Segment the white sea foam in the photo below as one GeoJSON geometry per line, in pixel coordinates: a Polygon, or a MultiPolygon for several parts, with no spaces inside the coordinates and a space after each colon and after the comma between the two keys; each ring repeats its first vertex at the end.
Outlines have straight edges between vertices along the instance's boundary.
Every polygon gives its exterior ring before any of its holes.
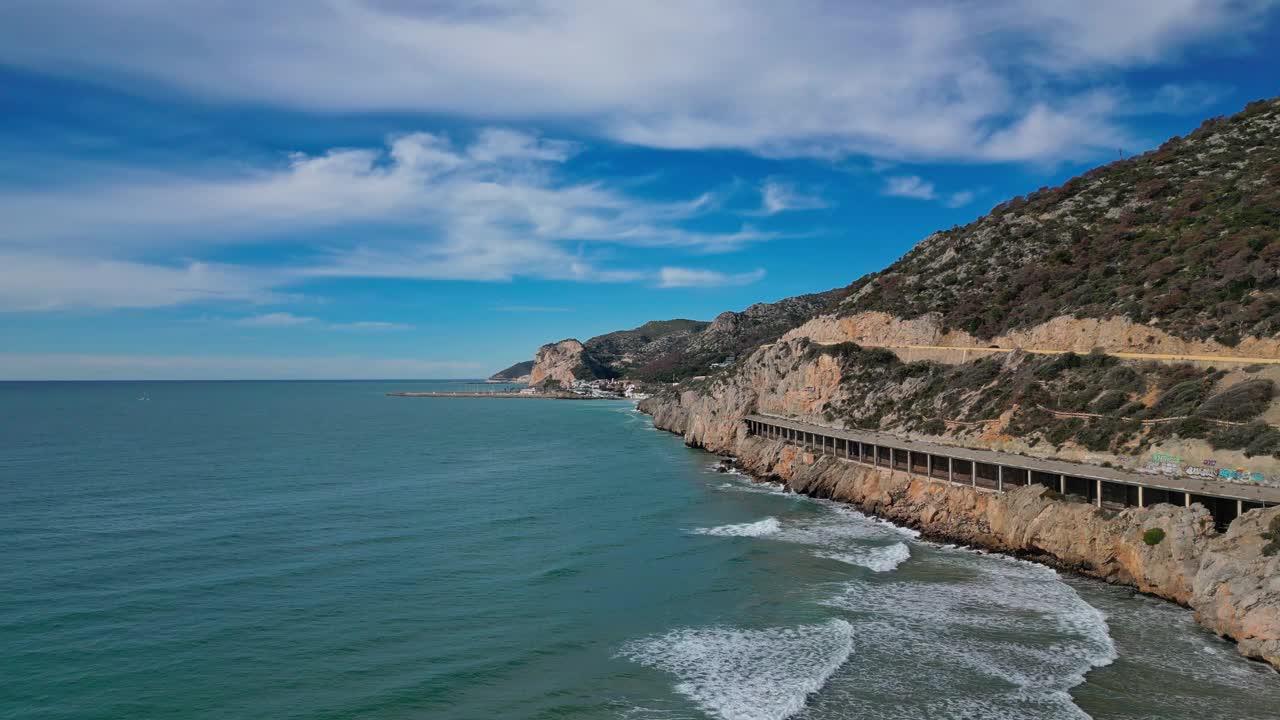
{"type": "Polygon", "coordinates": [[[629,643],[622,648],[620,655],[641,664],[667,672],[677,678],[675,689],[711,716],[725,720],[782,720],[802,710],[807,697],[822,688],[828,679],[849,657],[853,648],[853,627],[848,621],[834,619],[824,623],[785,628],[751,629],[717,627],[680,629],[629,643]]]}
{"type": "Polygon", "coordinates": [[[708,528],[699,528],[691,531],[696,534],[730,537],[759,537],[778,533],[782,527],[775,517],[768,517],[762,520],[751,523],[732,524],[708,528]]]}
{"type": "Polygon", "coordinates": [[[876,572],[886,572],[891,571],[910,558],[910,551],[906,544],[900,542],[892,545],[876,548],[867,548],[844,552],[826,551],[814,552],[816,556],[866,568],[876,572]]]}
{"type": "MultiPolygon", "coordinates": [[[[784,496],[794,499],[801,499],[805,498],[790,491],[781,483],[771,482],[725,482],[718,485],[717,489],[726,491],[784,496]]],[[[732,471],[726,475],[734,475],[739,473],[732,471]]]]}
{"type": "Polygon", "coordinates": [[[916,667],[914,688],[892,673],[864,678],[880,694],[864,693],[864,699],[852,701],[854,711],[859,702],[873,702],[883,717],[964,716],[1038,718],[1087,717],[1072,702],[1067,690],[1081,682],[1087,670],[1110,663],[1117,655],[1103,614],[1082,599],[1050,569],[1017,560],[1001,562],[994,557],[945,550],[927,559],[938,567],[927,580],[882,582],[863,578],[846,584],[844,591],[824,603],[856,615],[859,645],[871,659],[882,657],[916,667]],[[964,708],[956,704],[958,697],[931,696],[933,678],[955,677],[958,671],[989,679],[963,698],[964,708]],[[896,707],[894,698],[913,688],[916,696],[896,707]]]}

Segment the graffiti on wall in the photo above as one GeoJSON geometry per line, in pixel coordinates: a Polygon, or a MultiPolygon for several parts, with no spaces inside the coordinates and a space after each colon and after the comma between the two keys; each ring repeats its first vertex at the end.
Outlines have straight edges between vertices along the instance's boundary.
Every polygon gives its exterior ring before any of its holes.
{"type": "Polygon", "coordinates": [[[1187,463],[1179,456],[1166,453],[1153,453],[1148,461],[1136,469],[1140,473],[1173,477],[1185,477],[1204,480],[1214,480],[1263,483],[1267,479],[1263,473],[1250,471],[1242,467],[1220,467],[1216,459],[1205,459],[1198,465],[1187,463]]]}

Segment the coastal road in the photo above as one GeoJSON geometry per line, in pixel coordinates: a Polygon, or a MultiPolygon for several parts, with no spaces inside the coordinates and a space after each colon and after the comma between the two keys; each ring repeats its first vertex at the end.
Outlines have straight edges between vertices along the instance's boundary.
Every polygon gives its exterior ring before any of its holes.
{"type": "MultiPolygon", "coordinates": [[[[1191,354],[1166,354],[1119,352],[1109,352],[1108,354],[1116,357],[1141,360],[1207,362],[1250,364],[1280,364],[1280,358],[1247,357],[1191,354]]],[[[1077,351],[1019,348],[1008,348],[953,346],[911,345],[876,345],[858,343],[866,347],[877,347],[894,350],[961,351],[964,356],[969,352],[990,354],[1011,352],[1018,350],[1033,354],[1056,355],[1077,351]]],[[[831,345],[838,343],[813,341],[822,345],[831,345]]],[[[968,358],[962,356],[962,361],[968,358]]]]}

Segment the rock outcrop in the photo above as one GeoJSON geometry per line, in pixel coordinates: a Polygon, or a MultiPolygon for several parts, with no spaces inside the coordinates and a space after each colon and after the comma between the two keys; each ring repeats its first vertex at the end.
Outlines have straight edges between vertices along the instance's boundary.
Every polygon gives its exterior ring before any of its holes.
{"type": "Polygon", "coordinates": [[[819,316],[787,332],[782,339],[807,338],[820,343],[854,342],[866,345],[891,347],[920,346],[966,348],[1019,348],[1029,350],[1068,351],[1087,353],[1097,348],[1110,353],[1135,353],[1159,355],[1271,358],[1280,357],[1280,338],[1245,337],[1231,347],[1210,339],[1199,340],[1179,338],[1153,326],[1136,323],[1125,317],[1111,317],[1103,319],[1060,316],[1030,328],[1014,330],[984,339],[960,330],[944,328],[941,314],[931,313],[908,320],[901,320],[883,312],[867,311],[841,317],[831,314],[819,316]]]}
{"type": "Polygon", "coordinates": [[[576,380],[588,380],[606,376],[598,364],[587,352],[583,344],[575,339],[568,339],[544,345],[537,351],[530,373],[530,384],[540,386],[552,383],[566,386],[570,385],[576,380]]]}

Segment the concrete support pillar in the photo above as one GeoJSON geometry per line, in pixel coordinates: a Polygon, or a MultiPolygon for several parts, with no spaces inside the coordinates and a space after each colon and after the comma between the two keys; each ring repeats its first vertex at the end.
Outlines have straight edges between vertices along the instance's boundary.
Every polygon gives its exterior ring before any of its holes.
{"type": "Polygon", "coordinates": [[[1137,503],[1139,508],[1145,507],[1144,486],[1138,484],[1137,489],[1137,503]]]}
{"type": "Polygon", "coordinates": [[[998,465],[997,482],[997,492],[1003,492],[1003,465],[998,465]]]}
{"type": "Polygon", "coordinates": [[[971,486],[976,488],[976,475],[977,461],[971,461],[971,486]]]}
{"type": "Polygon", "coordinates": [[[873,448],[873,459],[874,465],[879,466],[879,445],[874,445],[873,448]]]}
{"type": "Polygon", "coordinates": [[[1191,500],[1191,494],[1187,491],[1184,495],[1184,507],[1190,507],[1192,503],[1191,500]]]}
{"type": "Polygon", "coordinates": [[[1243,505],[1243,501],[1238,499],[1237,502],[1237,513],[1236,518],[1243,514],[1244,510],[1243,505]]]}
{"type": "Polygon", "coordinates": [[[932,483],[933,478],[932,471],[932,454],[928,454],[926,457],[926,472],[929,479],[932,483]]]}
{"type": "Polygon", "coordinates": [[[948,469],[947,467],[948,477],[948,481],[954,483],[954,466],[953,459],[948,455],[947,461],[948,469]]]}
{"type": "Polygon", "coordinates": [[[860,441],[858,442],[859,454],[859,462],[865,464],[865,445],[860,441]]]}
{"type": "Polygon", "coordinates": [[[1098,507],[1102,507],[1102,493],[1103,485],[1100,479],[1096,481],[1096,492],[1097,498],[1096,503],[1098,507]]]}
{"type": "Polygon", "coordinates": [[[910,476],[913,472],[913,454],[911,450],[907,450],[907,472],[910,476]]]}
{"type": "Polygon", "coordinates": [[[1066,494],[1065,489],[1065,474],[1060,474],[1059,486],[1059,490],[1060,494],[1064,495],[1066,494]]]}

